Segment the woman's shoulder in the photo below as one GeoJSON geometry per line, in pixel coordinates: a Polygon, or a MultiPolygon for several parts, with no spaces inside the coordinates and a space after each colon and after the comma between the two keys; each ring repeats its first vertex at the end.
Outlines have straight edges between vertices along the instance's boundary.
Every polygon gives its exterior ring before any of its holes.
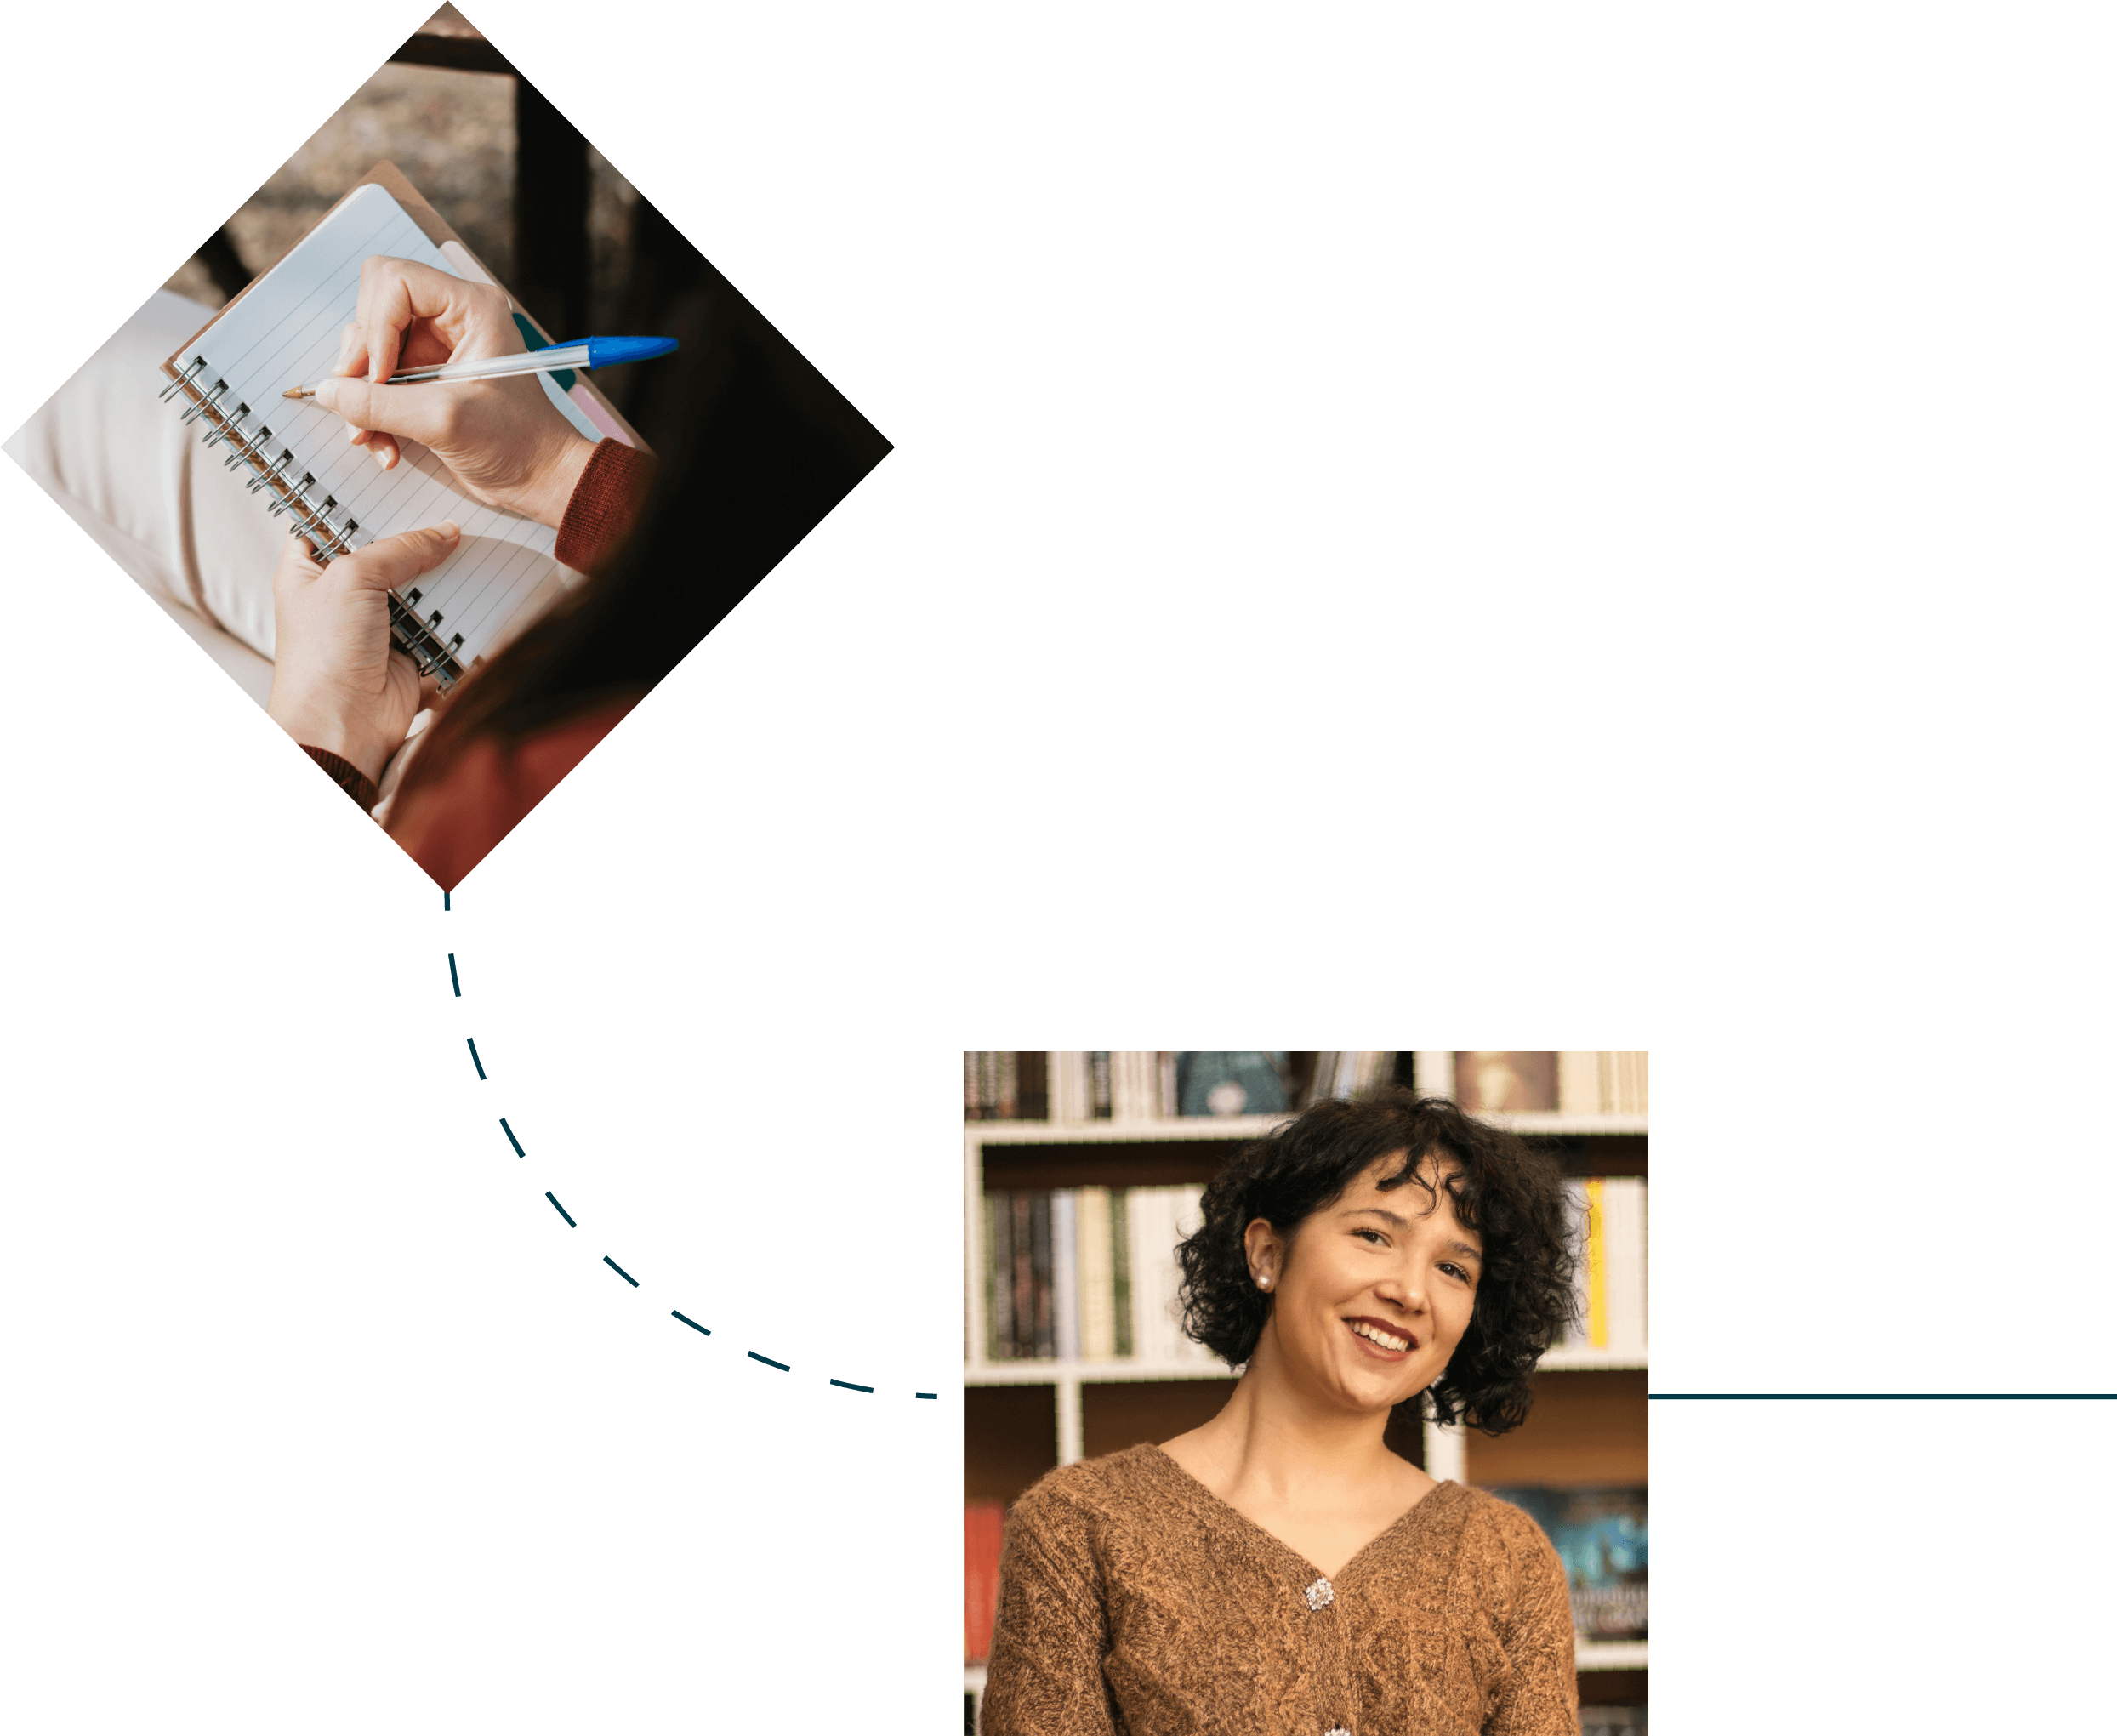
{"type": "Polygon", "coordinates": [[[1466,1531],[1509,1548],[1550,1548],[1548,1539],[1534,1517],[1521,1507],[1484,1488],[1459,1485],[1461,1523],[1466,1531]]]}
{"type": "Polygon", "coordinates": [[[1091,1531],[1108,1524],[1133,1523],[1157,1509],[1158,1491],[1165,1497],[1167,1470],[1175,1468],[1158,1446],[1142,1444],[1116,1453],[1063,1466],[1045,1474],[1012,1505],[1008,1523],[1044,1533],[1091,1531]]]}

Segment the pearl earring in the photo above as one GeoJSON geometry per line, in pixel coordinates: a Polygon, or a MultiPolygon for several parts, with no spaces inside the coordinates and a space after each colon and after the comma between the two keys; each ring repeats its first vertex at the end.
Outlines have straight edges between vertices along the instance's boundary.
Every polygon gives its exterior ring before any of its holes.
{"type": "Polygon", "coordinates": [[[1256,1280],[1261,1289],[1268,1290],[1271,1287],[1272,1279],[1267,1276],[1261,1274],[1256,1280]]]}

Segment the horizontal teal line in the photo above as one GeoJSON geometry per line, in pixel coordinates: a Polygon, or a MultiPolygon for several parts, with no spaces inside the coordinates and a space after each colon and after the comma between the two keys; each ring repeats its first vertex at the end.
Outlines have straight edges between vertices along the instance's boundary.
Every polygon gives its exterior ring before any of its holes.
{"type": "Polygon", "coordinates": [[[1867,1393],[1826,1392],[1818,1393],[1764,1392],[1755,1393],[1649,1392],[1649,1400],[1761,1400],[1780,1401],[1841,1400],[1972,1400],[1976,1401],[2106,1400],[2117,1399],[2117,1393],[2072,1392],[2069,1393],[1984,1393],[1964,1392],[1915,1393],[1887,1392],[1867,1393]]]}

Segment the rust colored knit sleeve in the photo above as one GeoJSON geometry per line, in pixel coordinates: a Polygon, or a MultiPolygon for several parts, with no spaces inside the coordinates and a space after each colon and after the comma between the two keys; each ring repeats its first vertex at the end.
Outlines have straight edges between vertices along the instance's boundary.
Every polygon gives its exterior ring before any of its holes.
{"type": "Polygon", "coordinates": [[[1113,1736],[1120,1727],[1102,1667],[1110,1646],[1098,1573],[1084,1531],[1084,1517],[1065,1504],[1034,1489],[1016,1503],[1007,1521],[999,1576],[999,1597],[980,1726],[984,1736],[1113,1736]]]}
{"type": "Polygon", "coordinates": [[[358,768],[341,757],[327,750],[304,745],[303,749],[345,793],[357,802],[364,812],[372,811],[380,799],[378,785],[358,768]]]}
{"type": "Polygon", "coordinates": [[[1508,1664],[1494,1706],[1483,1727],[1486,1736],[1572,1736],[1579,1730],[1573,1619],[1566,1571],[1553,1545],[1528,1515],[1494,1501],[1492,1505],[1493,1526],[1512,1582],[1506,1608],[1497,1621],[1508,1664]]]}
{"type": "Polygon", "coordinates": [[[555,554],[558,561],[581,572],[599,573],[616,557],[639,517],[653,481],[654,460],[649,454],[607,437],[597,444],[571,497],[558,530],[555,554]]]}

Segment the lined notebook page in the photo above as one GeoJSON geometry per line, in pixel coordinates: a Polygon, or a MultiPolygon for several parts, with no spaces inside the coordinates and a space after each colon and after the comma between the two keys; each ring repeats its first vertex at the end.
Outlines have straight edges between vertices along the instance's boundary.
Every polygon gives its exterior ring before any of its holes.
{"type": "MultiPolygon", "coordinates": [[[[373,253],[404,258],[461,276],[384,188],[360,186],[183,353],[179,368],[203,356],[202,387],[226,381],[222,406],[248,405],[244,431],[270,427],[269,454],[293,452],[287,475],[314,476],[309,499],[335,498],[333,524],[356,520],[355,545],[453,518],[464,537],[451,558],[398,592],[419,591],[413,610],[424,620],[440,612],[439,637],[464,636],[457,655],[466,667],[488,647],[556,566],[552,529],[473,501],[452,487],[444,466],[423,447],[405,441],[398,465],[384,472],[365,449],[348,444],[346,423],[311,401],[283,399],[283,390],[324,378],[336,362],[342,330],[356,316],[362,261],[373,253]]],[[[546,378],[546,389],[578,427],[580,416],[546,378]]]]}

